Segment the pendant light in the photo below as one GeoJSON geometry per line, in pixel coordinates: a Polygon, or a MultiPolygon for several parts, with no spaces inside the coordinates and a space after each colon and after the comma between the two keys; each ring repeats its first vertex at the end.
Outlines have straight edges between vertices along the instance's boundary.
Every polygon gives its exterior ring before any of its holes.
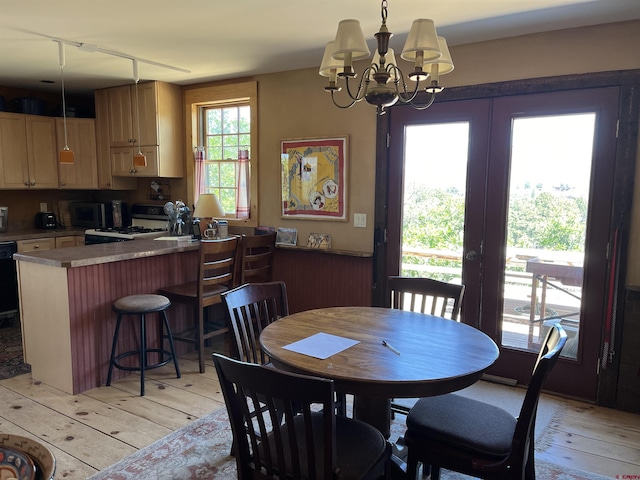
{"type": "Polygon", "coordinates": [[[67,131],[66,112],[65,90],[64,83],[64,71],[65,61],[64,42],[58,42],[59,48],[59,62],[61,71],[62,99],[63,122],[64,130],[64,148],[59,151],[59,164],[75,164],[74,152],[68,147],[67,131]]]}
{"type": "Polygon", "coordinates": [[[135,98],[136,108],[137,130],[137,134],[138,152],[134,154],[133,159],[133,163],[134,167],[147,167],[147,160],[145,155],[141,152],[140,145],[140,118],[139,111],[138,88],[139,79],[138,68],[138,64],[137,59],[133,59],[133,70],[135,85],[135,98]]]}

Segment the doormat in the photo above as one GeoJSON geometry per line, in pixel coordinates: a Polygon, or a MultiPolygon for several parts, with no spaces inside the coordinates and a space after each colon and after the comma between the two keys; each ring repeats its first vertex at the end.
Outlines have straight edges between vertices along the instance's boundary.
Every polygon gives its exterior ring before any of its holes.
{"type": "MultiPolygon", "coordinates": [[[[223,407],[191,423],[90,477],[89,480],[186,480],[190,479],[205,480],[237,480],[235,459],[229,455],[232,441],[232,435],[225,407],[223,407]]],[[[559,466],[542,461],[536,461],[537,478],[548,480],[606,480],[606,477],[559,466]]],[[[442,470],[441,475],[442,480],[469,480],[473,478],[458,473],[442,470]]],[[[392,425],[392,439],[404,431],[404,417],[399,421],[394,421],[392,425]]]]}

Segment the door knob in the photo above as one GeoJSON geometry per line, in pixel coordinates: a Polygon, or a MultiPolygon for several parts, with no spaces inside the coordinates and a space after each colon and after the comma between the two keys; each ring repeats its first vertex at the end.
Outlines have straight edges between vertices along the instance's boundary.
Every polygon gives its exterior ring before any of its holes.
{"type": "Polygon", "coordinates": [[[469,261],[475,261],[478,257],[478,255],[476,251],[472,250],[465,254],[465,259],[469,261]]]}

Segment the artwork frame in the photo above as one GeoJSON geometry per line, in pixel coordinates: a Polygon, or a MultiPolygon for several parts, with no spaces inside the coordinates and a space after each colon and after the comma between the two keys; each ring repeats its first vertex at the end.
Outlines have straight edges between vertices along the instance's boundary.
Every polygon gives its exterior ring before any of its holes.
{"type": "Polygon", "coordinates": [[[291,139],[281,140],[281,218],[296,219],[347,221],[347,193],[348,135],[328,137],[291,139]]]}

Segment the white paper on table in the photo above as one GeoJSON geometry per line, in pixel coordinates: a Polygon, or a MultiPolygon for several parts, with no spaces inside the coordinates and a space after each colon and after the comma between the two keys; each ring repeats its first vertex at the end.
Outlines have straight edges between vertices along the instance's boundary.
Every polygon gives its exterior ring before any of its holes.
{"type": "Polygon", "coordinates": [[[321,332],[306,338],[284,346],[282,348],[299,353],[321,359],[325,359],[344,350],[346,350],[360,341],[321,332]]]}

